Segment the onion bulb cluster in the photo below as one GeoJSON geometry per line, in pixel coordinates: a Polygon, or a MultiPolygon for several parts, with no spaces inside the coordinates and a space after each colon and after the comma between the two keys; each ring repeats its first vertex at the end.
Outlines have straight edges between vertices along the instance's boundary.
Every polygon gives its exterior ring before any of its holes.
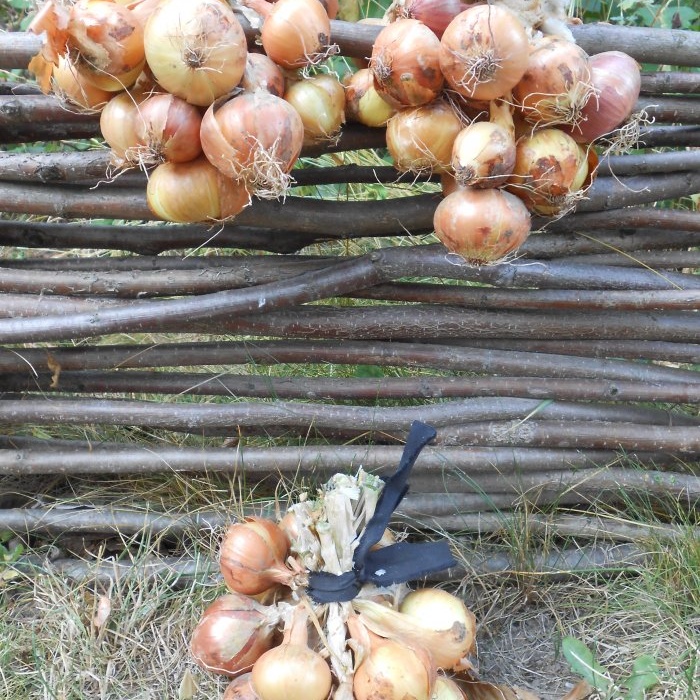
{"type": "Polygon", "coordinates": [[[441,176],[445,190],[469,190],[446,198],[435,213],[435,233],[448,249],[474,264],[496,263],[526,240],[529,215],[550,217],[565,214],[583,197],[595,174],[595,144],[630,118],[640,92],[640,66],[626,54],[614,50],[590,57],[566,32],[544,35],[545,22],[529,20],[498,1],[477,4],[463,0],[395,0],[379,23],[371,51],[351,58],[367,61],[361,68],[338,79],[327,60],[340,50],[332,43],[331,20],[337,11],[337,0],[240,0],[246,17],[259,33],[259,46],[253,47],[232,7],[222,0],[78,0],[69,6],[50,0],[40,10],[29,29],[46,37],[42,50],[29,64],[43,90],[56,92],[80,108],[101,111],[100,125],[115,167],[137,167],[151,171],[147,195],[151,210],[162,219],[185,222],[233,218],[252,198],[283,198],[293,183],[292,171],[305,147],[331,151],[341,137],[346,121],[386,130],[386,147],[397,171],[441,176]],[[495,207],[486,227],[481,207],[495,207]]]}
{"type": "MultiPolygon", "coordinates": [[[[475,617],[460,598],[445,590],[425,587],[412,590],[405,584],[394,584],[381,588],[365,583],[354,600],[319,604],[305,592],[310,571],[338,574],[352,569],[354,543],[372,516],[384,482],[361,469],[356,476],[337,474],[313,496],[303,493],[280,520],[252,516],[226,527],[219,545],[219,566],[227,590],[207,605],[193,629],[189,645],[193,659],[204,670],[230,678],[223,699],[284,700],[297,697],[312,700],[368,700],[375,698],[429,700],[435,697],[465,698],[460,683],[474,680],[471,660],[475,649],[475,617]]],[[[396,541],[389,529],[375,547],[382,547],[396,541]]]]}

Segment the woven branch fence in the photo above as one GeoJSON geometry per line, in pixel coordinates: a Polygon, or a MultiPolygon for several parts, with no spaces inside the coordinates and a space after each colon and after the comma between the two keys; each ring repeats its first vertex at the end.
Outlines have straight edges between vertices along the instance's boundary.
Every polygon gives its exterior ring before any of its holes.
{"type": "MultiPolygon", "coordinates": [[[[227,518],[218,511],[167,515],[109,504],[64,510],[38,506],[22,489],[22,481],[47,476],[220,472],[274,489],[279,479],[316,478],[360,467],[386,474],[396,466],[409,425],[415,419],[435,425],[439,437],[420,456],[398,520],[413,528],[489,534],[516,527],[524,507],[614,505],[627,498],[671,499],[690,512],[700,499],[700,314],[700,218],[687,199],[700,191],[700,73],[682,69],[700,66],[700,34],[685,31],[623,28],[604,24],[573,26],[576,41],[589,53],[621,49],[643,63],[663,64],[663,70],[644,73],[638,108],[646,113],[629,154],[602,157],[595,183],[574,211],[558,219],[535,219],[536,231],[508,263],[471,267],[428,239],[439,195],[413,191],[431,177],[404,176],[390,167],[306,165],[293,171],[296,188],[348,183],[402,185],[404,197],[373,201],[338,201],[304,197],[297,188],[283,201],[256,201],[232,221],[216,227],[156,222],[146,203],[144,174],[133,170],[109,181],[106,148],[37,153],[16,144],[100,137],[98,115],[76,112],[28,83],[0,82],[0,246],[27,249],[27,256],[0,259],[0,473],[9,485],[0,494],[0,528],[26,536],[74,533],[98,536],[149,534],[176,539],[221,526],[227,518]],[[33,436],[35,427],[72,426],[77,431],[98,424],[207,437],[205,447],[182,447],[173,442],[94,442],[33,436]],[[368,367],[355,376],[322,376],[310,366],[368,367]],[[270,369],[279,364],[294,368],[293,376],[277,377],[270,369]],[[168,334],[167,342],[140,340],[140,334],[168,334]],[[109,336],[117,333],[137,336],[128,345],[109,336]]],[[[619,566],[638,560],[627,543],[655,534],[674,538],[676,525],[651,529],[611,520],[543,511],[529,515],[528,526],[564,539],[573,535],[594,543],[540,562],[542,569],[619,566]]],[[[305,157],[384,147],[384,130],[348,125],[335,144],[305,149],[305,157]]],[[[23,69],[39,48],[39,38],[19,32],[0,35],[0,69],[23,69]]],[[[345,56],[366,57],[378,28],[333,21],[332,38],[345,56]]],[[[82,562],[59,560],[53,566],[71,577],[120,575],[110,564],[88,570],[82,562]]],[[[152,571],[186,577],[210,571],[193,560],[155,562],[152,571]]],[[[498,572],[518,564],[481,554],[475,569],[498,572]]]]}

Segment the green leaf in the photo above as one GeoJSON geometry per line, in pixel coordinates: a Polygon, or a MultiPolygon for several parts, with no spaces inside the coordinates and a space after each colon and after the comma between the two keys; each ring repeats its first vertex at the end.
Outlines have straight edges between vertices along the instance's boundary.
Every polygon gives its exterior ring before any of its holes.
{"type": "Polygon", "coordinates": [[[645,696],[645,691],[655,686],[659,683],[658,668],[655,658],[650,655],[643,655],[634,660],[633,666],[633,672],[631,676],[622,683],[627,689],[626,700],[644,700],[645,696]]]}
{"type": "Polygon", "coordinates": [[[360,378],[382,378],[385,376],[382,368],[378,366],[372,365],[357,365],[354,370],[354,376],[360,378]]]}
{"type": "Polygon", "coordinates": [[[607,675],[607,670],[596,661],[593,652],[581,641],[573,637],[565,637],[562,641],[562,651],[567,661],[574,672],[578,674],[594,688],[603,692],[607,692],[610,686],[610,681],[607,675]]]}

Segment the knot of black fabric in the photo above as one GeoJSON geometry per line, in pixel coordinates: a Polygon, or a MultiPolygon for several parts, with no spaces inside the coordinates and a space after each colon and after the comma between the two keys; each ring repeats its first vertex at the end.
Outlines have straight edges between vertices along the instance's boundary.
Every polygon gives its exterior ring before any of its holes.
{"type": "Polygon", "coordinates": [[[394,511],[408,491],[408,479],[411,470],[420,452],[437,434],[434,428],[416,420],[411,426],[400,462],[395,473],[386,479],[372,518],[368,522],[353,554],[353,569],[338,575],[325,572],[313,572],[309,574],[307,592],[313,600],[319,603],[351,601],[359,592],[363,584],[368,583],[384,586],[408,581],[455,566],[456,562],[445,539],[435,542],[400,542],[374,550],[370,550],[381,538],[394,511]]]}

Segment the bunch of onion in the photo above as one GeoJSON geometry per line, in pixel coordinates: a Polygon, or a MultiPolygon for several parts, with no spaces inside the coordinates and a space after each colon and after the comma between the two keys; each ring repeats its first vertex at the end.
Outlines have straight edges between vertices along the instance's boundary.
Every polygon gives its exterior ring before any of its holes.
{"type": "Polygon", "coordinates": [[[230,526],[226,531],[221,542],[219,564],[225,582],[229,589],[241,594],[256,595],[280,584],[291,586],[296,574],[285,565],[289,552],[290,542],[284,530],[273,521],[265,518],[251,517],[230,526]]]}
{"type": "Polygon", "coordinates": [[[244,91],[253,92],[257,90],[263,90],[279,97],[283,97],[285,92],[285,77],[280,67],[264,54],[250,52],[247,57],[245,69],[239,85],[244,91]]]}
{"type": "Polygon", "coordinates": [[[513,171],[516,157],[515,132],[513,121],[508,106],[504,101],[494,100],[491,104],[491,119],[487,121],[479,121],[473,122],[464,128],[455,139],[451,156],[451,167],[456,181],[460,186],[488,187],[499,187],[505,184],[513,171]]]}
{"type": "Polygon", "coordinates": [[[340,135],[341,127],[345,120],[345,90],[343,86],[334,75],[326,74],[320,74],[312,77],[299,80],[291,83],[283,98],[292,105],[300,115],[304,129],[303,145],[308,145],[327,142],[335,142],[340,135]]]}
{"type": "Polygon", "coordinates": [[[440,67],[446,81],[453,90],[467,98],[478,100],[490,100],[504,96],[520,81],[526,69],[530,45],[524,26],[514,13],[502,6],[491,4],[471,6],[456,16],[447,27],[440,41],[440,67]]]}
{"type": "Polygon", "coordinates": [[[639,95],[641,84],[641,76],[639,64],[627,54],[617,51],[607,51],[590,57],[590,84],[592,88],[592,95],[581,109],[577,123],[565,129],[578,143],[590,143],[611,132],[620,126],[631,116],[639,95]]]}
{"type": "Polygon", "coordinates": [[[317,64],[336,52],[336,47],[329,46],[330,34],[330,18],[323,4],[317,0],[278,0],[272,4],[264,0],[243,0],[242,4],[257,13],[262,18],[261,40],[264,51],[276,64],[286,69],[295,69],[317,64]]]}
{"type": "Polygon", "coordinates": [[[251,684],[256,695],[262,700],[288,700],[288,698],[304,698],[304,700],[326,700],[331,690],[332,678],[330,667],[321,655],[308,645],[308,626],[310,610],[306,605],[300,604],[293,607],[284,627],[283,639],[281,644],[270,649],[261,655],[254,663],[251,674],[251,684]]]}
{"type": "Polygon", "coordinates": [[[198,665],[207,670],[232,677],[250,670],[258,659],[273,646],[275,632],[280,621],[280,613],[277,607],[260,605],[250,597],[234,593],[230,593],[219,597],[205,609],[192,634],[190,644],[191,654],[198,665]]]}
{"type": "Polygon", "coordinates": [[[147,61],[155,79],[165,90],[195,105],[208,106],[217,98],[229,92],[240,82],[246,66],[247,44],[244,32],[232,9],[220,0],[164,0],[156,8],[146,24],[144,32],[144,44],[147,61]]]}
{"type": "Polygon", "coordinates": [[[525,73],[521,79],[513,89],[513,99],[526,119],[537,126],[554,125],[568,125],[575,126],[581,119],[582,111],[593,93],[588,54],[576,44],[557,36],[547,36],[540,40],[531,52],[525,73]]]}
{"type": "Polygon", "coordinates": [[[440,38],[453,18],[469,7],[469,3],[462,0],[394,0],[385,13],[385,17],[388,21],[392,22],[402,18],[409,18],[421,21],[428,27],[440,38]]]}
{"type": "Polygon", "coordinates": [[[435,100],[426,105],[405,109],[396,113],[387,123],[386,140],[388,149],[398,170],[403,172],[424,173],[440,173],[449,169],[455,140],[463,127],[462,117],[444,100],[435,100]]]}
{"type": "Polygon", "coordinates": [[[152,212],[161,219],[178,223],[217,222],[232,219],[250,203],[250,196],[244,183],[226,177],[205,158],[201,156],[195,160],[184,163],[161,163],[150,173],[146,192],[148,205],[152,212]]]}
{"type": "Polygon", "coordinates": [[[573,138],[560,129],[554,128],[546,128],[522,137],[516,142],[516,160],[512,175],[508,184],[508,189],[519,197],[533,213],[547,216],[556,215],[569,210],[578,198],[589,174],[587,151],[575,142],[573,138]]]}
{"type": "Polygon", "coordinates": [[[287,101],[264,91],[257,91],[252,93],[243,92],[230,99],[223,98],[210,106],[202,119],[200,134],[202,148],[209,161],[227,177],[244,181],[250,192],[265,198],[275,198],[284,195],[291,182],[289,173],[300,155],[304,137],[304,125],[296,109],[287,101]]]}
{"type": "Polygon", "coordinates": [[[374,77],[377,89],[381,96],[389,102],[398,106],[418,106],[432,101],[439,95],[444,82],[440,67],[440,42],[434,33],[420,21],[413,19],[401,19],[384,26],[376,37],[372,50],[369,67],[374,77]]]}
{"type": "Polygon", "coordinates": [[[499,262],[523,244],[531,231],[531,216],[525,204],[516,196],[498,188],[489,188],[457,187],[438,204],[433,218],[435,234],[450,252],[455,253],[471,265],[486,265],[499,262]]]}
{"type": "Polygon", "coordinates": [[[388,121],[397,111],[395,107],[387,102],[377,91],[374,84],[374,78],[369,68],[362,68],[346,78],[345,83],[345,113],[347,120],[359,123],[369,127],[384,127],[388,121]]]}

